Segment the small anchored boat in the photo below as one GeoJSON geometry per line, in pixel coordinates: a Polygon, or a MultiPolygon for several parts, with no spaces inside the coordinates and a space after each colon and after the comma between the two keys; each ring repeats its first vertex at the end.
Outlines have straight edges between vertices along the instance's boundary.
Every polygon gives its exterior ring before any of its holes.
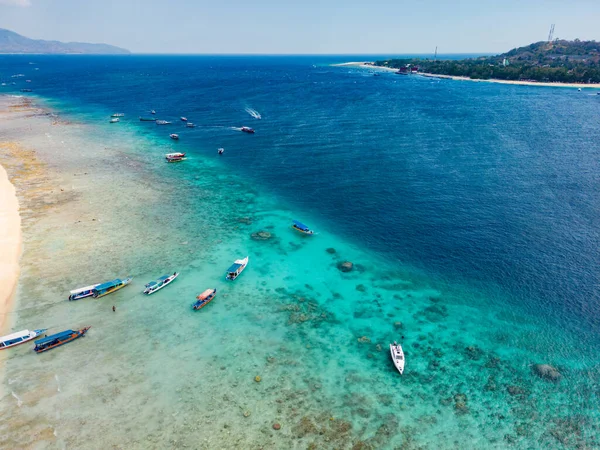
{"type": "Polygon", "coordinates": [[[180,119],[181,121],[186,122],[189,120],[187,118],[182,116],[180,119]]]}
{"type": "Polygon", "coordinates": [[[121,279],[115,279],[111,281],[97,285],[93,290],[93,298],[99,298],[119,290],[131,283],[133,277],[128,277],[123,280],[121,279]]]}
{"type": "Polygon", "coordinates": [[[224,153],[224,148],[219,148],[218,150],[218,154],[221,155],[224,153]]]}
{"type": "Polygon", "coordinates": [[[298,221],[294,220],[293,219],[293,223],[292,228],[302,233],[307,235],[311,235],[315,234],[314,231],[309,229],[309,227],[298,221]]]}
{"type": "Polygon", "coordinates": [[[226,280],[235,280],[243,271],[246,267],[248,263],[249,258],[248,256],[245,258],[236,260],[233,264],[227,271],[226,280]]]}
{"type": "Polygon", "coordinates": [[[170,138],[174,140],[179,140],[179,136],[180,135],[176,134],[172,133],[174,134],[170,134],[170,138]]]}
{"type": "Polygon", "coordinates": [[[115,123],[119,122],[119,118],[111,118],[109,122],[111,123],[115,123]]]}
{"type": "Polygon", "coordinates": [[[197,300],[192,306],[193,310],[198,310],[202,308],[208,304],[209,302],[213,300],[216,295],[217,290],[215,289],[207,289],[202,293],[197,296],[197,300]]]}
{"type": "Polygon", "coordinates": [[[143,122],[155,122],[156,119],[152,118],[139,117],[139,120],[143,122]]]}
{"type": "Polygon", "coordinates": [[[193,123],[189,122],[187,124],[186,122],[186,127],[191,128],[193,128],[197,126],[193,123]]]}
{"type": "Polygon", "coordinates": [[[172,123],[172,122],[164,120],[157,120],[154,122],[158,125],[167,125],[172,123]]]}
{"type": "Polygon", "coordinates": [[[244,127],[241,128],[241,131],[246,133],[253,134],[255,133],[255,130],[249,127],[244,126],[244,127]]]}
{"type": "Polygon", "coordinates": [[[124,117],[126,115],[123,113],[115,113],[110,116],[114,118],[124,117]]]}
{"type": "Polygon", "coordinates": [[[165,287],[172,282],[178,277],[179,273],[176,272],[171,275],[166,275],[161,277],[156,280],[146,284],[143,293],[149,295],[165,287]]]}
{"type": "Polygon", "coordinates": [[[69,298],[68,296],[69,301],[73,301],[88,297],[93,295],[93,289],[100,285],[98,284],[94,284],[96,285],[92,285],[72,290],[70,292],[69,298]]]}
{"type": "Polygon", "coordinates": [[[154,115],[155,113],[156,115],[156,111],[155,110],[151,110],[150,113],[154,115]]]}
{"type": "Polygon", "coordinates": [[[19,91],[23,92],[32,92],[32,89],[26,88],[24,88],[19,91]]]}
{"type": "Polygon", "coordinates": [[[391,356],[395,366],[401,375],[403,374],[405,362],[404,354],[401,345],[397,344],[397,342],[392,343],[394,344],[390,344],[390,350],[391,356]]]}
{"type": "Polygon", "coordinates": [[[79,330],[67,330],[35,341],[35,345],[34,350],[37,353],[41,353],[52,349],[65,344],[81,337],[85,336],[85,335],[90,328],[89,326],[83,328],[79,330]]]}
{"type": "Polygon", "coordinates": [[[37,329],[32,331],[28,330],[24,330],[4,336],[0,337],[0,350],[19,345],[34,339],[44,333],[48,329],[37,329]]]}
{"type": "Polygon", "coordinates": [[[183,161],[187,158],[185,158],[186,153],[170,153],[165,155],[167,162],[178,162],[183,161]]]}

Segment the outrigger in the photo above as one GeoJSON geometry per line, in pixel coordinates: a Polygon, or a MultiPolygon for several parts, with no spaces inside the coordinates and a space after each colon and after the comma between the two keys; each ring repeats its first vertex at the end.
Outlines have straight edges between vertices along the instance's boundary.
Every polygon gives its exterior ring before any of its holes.
{"type": "Polygon", "coordinates": [[[92,285],[80,288],[70,291],[70,293],[69,298],[68,296],[69,301],[73,301],[88,297],[93,295],[94,294],[93,289],[100,285],[98,284],[94,284],[96,285],[92,285]]]}
{"type": "Polygon", "coordinates": [[[65,344],[85,335],[90,328],[89,326],[78,330],[67,330],[35,341],[34,352],[39,353],[44,352],[65,344]]]}
{"type": "Polygon", "coordinates": [[[24,330],[1,337],[0,338],[0,350],[19,345],[34,339],[44,333],[48,329],[37,329],[32,331],[28,330],[24,330]]]}
{"type": "Polygon", "coordinates": [[[246,267],[248,263],[249,257],[247,256],[246,258],[237,260],[234,263],[227,271],[226,279],[232,281],[236,279],[243,271],[246,267]]]}
{"type": "Polygon", "coordinates": [[[315,235],[314,231],[309,229],[309,227],[298,221],[294,220],[293,219],[293,223],[292,228],[304,234],[309,235],[315,235]]]}
{"type": "Polygon", "coordinates": [[[161,277],[156,280],[146,284],[143,293],[149,295],[165,287],[172,282],[177,278],[179,274],[178,272],[175,272],[171,275],[166,275],[161,277]]]}
{"type": "Polygon", "coordinates": [[[129,277],[123,280],[119,279],[115,279],[111,281],[97,285],[93,290],[93,294],[94,298],[99,298],[109,294],[117,291],[131,283],[132,277],[129,277]]]}
{"type": "Polygon", "coordinates": [[[215,289],[207,289],[202,293],[197,296],[197,300],[192,306],[194,310],[198,310],[202,308],[215,298],[217,290],[215,289]]]}

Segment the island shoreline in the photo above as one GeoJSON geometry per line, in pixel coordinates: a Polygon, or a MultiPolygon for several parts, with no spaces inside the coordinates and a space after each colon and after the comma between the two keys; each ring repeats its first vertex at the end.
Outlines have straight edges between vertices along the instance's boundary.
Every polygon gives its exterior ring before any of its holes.
{"type": "MultiPolygon", "coordinates": [[[[600,89],[600,84],[568,83],[546,82],[510,80],[492,79],[473,79],[468,77],[420,72],[414,75],[430,78],[445,79],[458,81],[484,82],[511,85],[533,86],[544,87],[557,87],[570,88],[593,89],[600,89]]],[[[397,72],[397,69],[369,64],[365,62],[347,62],[349,63],[331,64],[335,67],[355,67],[376,70],[397,72]]]]}

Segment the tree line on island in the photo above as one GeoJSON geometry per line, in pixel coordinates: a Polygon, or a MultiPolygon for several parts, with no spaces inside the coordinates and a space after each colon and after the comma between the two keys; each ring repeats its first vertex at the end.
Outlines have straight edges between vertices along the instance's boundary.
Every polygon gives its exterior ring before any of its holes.
{"type": "Polygon", "coordinates": [[[472,79],[489,79],[571,83],[600,83],[600,43],[595,41],[582,41],[575,39],[574,41],[558,40],[550,42],[540,42],[514,49],[499,55],[456,60],[411,58],[383,60],[372,63],[376,66],[395,68],[403,71],[417,65],[420,72],[442,75],[468,77],[472,79]]]}

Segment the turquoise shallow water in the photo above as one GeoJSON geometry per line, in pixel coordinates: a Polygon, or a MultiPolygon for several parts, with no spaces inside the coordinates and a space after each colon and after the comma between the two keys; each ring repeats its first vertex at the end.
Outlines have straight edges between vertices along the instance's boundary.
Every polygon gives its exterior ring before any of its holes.
{"type": "MultiPolygon", "coordinates": [[[[40,319],[58,329],[91,323],[89,337],[39,357],[23,347],[12,353],[6,365],[6,394],[1,403],[3,445],[11,449],[39,440],[48,448],[280,448],[350,448],[361,443],[377,448],[413,447],[440,448],[568,448],[598,445],[598,346],[594,314],[594,287],[585,285],[593,265],[581,266],[576,256],[565,266],[566,276],[533,278],[514,273],[514,267],[548,270],[525,240],[510,236],[529,261],[510,261],[510,253],[473,254],[483,245],[480,227],[507,238],[503,226],[489,225],[504,210],[512,213],[506,227],[525,237],[537,233],[563,219],[557,210],[530,223],[507,197],[522,201],[537,191],[522,187],[509,196],[484,196],[489,191],[459,171],[455,180],[447,170],[461,167],[420,150],[402,160],[377,139],[378,132],[414,148],[453,151],[456,139],[468,148],[493,136],[485,126],[474,141],[455,137],[465,124],[444,119],[428,130],[410,128],[414,115],[425,114],[418,103],[399,125],[352,129],[367,115],[385,116],[360,105],[376,93],[335,92],[335,118],[305,99],[276,119],[253,103],[264,115],[261,122],[243,118],[243,103],[214,111],[202,96],[195,100],[216,128],[181,132],[182,142],[172,143],[160,131],[126,119],[116,127],[105,122],[107,113],[134,106],[86,103],[57,97],[48,101],[63,118],[79,124],[48,127],[40,136],[22,137],[18,130],[6,138],[41,148],[39,157],[50,162],[51,178],[69,193],[68,199],[53,199],[51,212],[26,225],[24,266],[16,328],[39,326],[40,319]],[[134,285],[101,300],[63,301],[69,288],[118,276],[134,275],[134,285]],[[415,257],[414,247],[429,238],[436,243],[445,236],[456,243],[468,236],[474,247],[452,254],[450,244],[430,250],[431,258],[415,257]],[[183,274],[173,285],[148,298],[140,293],[145,282],[175,269],[183,274]],[[397,375],[388,357],[387,345],[401,338],[408,359],[404,376],[397,375]],[[250,255],[250,266],[235,283],[226,283],[222,276],[233,259],[250,255]],[[558,384],[541,379],[531,371],[534,363],[553,363],[563,375],[558,384]],[[195,294],[215,286],[220,295],[199,313],[190,310],[195,294]],[[337,144],[344,139],[361,142],[387,164],[366,164],[369,157],[337,144]],[[187,162],[177,165],[162,164],[163,153],[182,147],[191,153],[187,162]],[[397,193],[378,214],[367,199],[380,206],[380,192],[370,190],[368,181],[397,193]],[[395,216],[399,197],[404,203],[403,222],[381,234],[382,217],[395,216]],[[294,217],[310,223],[320,234],[309,239],[289,228],[294,217]],[[226,127],[225,116],[238,114],[232,125],[256,125],[257,136],[244,136],[226,127]],[[423,210],[456,202],[455,206],[420,222],[416,203],[423,210]],[[587,301],[564,296],[581,285],[592,294],[587,301]],[[346,275],[335,266],[342,260],[354,261],[356,269],[346,275]],[[435,192],[423,173],[446,177],[435,192]],[[549,298],[541,295],[540,278],[559,294],[549,298]],[[462,263],[447,271],[438,252],[462,263]],[[276,142],[267,148],[261,134],[276,130],[276,142]],[[483,222],[459,227],[467,212],[483,222]],[[267,241],[251,238],[259,230],[273,234],[267,241]],[[304,122],[309,130],[302,135],[291,125],[304,122]],[[217,158],[216,147],[226,146],[224,158],[217,158]],[[349,127],[330,129],[329,119],[349,127]],[[571,285],[567,274],[582,273],[571,285]],[[500,213],[487,205],[495,198],[500,213]],[[282,423],[281,431],[271,430],[274,422],[282,423]],[[420,225],[411,231],[406,223],[420,225]]],[[[454,83],[447,88],[454,97],[460,88],[497,102],[504,94],[529,110],[549,100],[571,104],[565,93],[454,83]],[[468,89],[491,89],[479,94],[468,89]]],[[[488,164],[492,184],[512,177],[512,184],[526,182],[510,171],[523,169],[499,152],[491,161],[455,153],[463,165],[488,164]]],[[[568,200],[572,212],[584,222],[594,223],[587,210],[597,200],[590,188],[597,178],[584,176],[579,195],[568,200]]],[[[411,80],[399,111],[431,83],[411,80]]],[[[479,124],[471,106],[446,105],[445,116],[466,115],[479,124]]],[[[331,74],[349,83],[366,81],[363,72],[345,70],[331,74]]],[[[511,135],[499,131],[494,139],[510,139],[521,150],[531,144],[517,132],[511,135]]],[[[589,243],[596,239],[574,221],[574,239],[589,243]]],[[[545,241],[551,257],[570,247],[545,241]]],[[[266,65],[258,73],[290,73],[290,69],[266,65]]],[[[306,90],[291,71],[291,86],[306,90]]],[[[552,132],[539,139],[552,149],[552,132]]],[[[571,139],[588,148],[582,132],[571,139]]],[[[493,235],[486,240],[492,248],[497,242],[493,235]]],[[[493,127],[505,126],[502,115],[493,127]]]]}

